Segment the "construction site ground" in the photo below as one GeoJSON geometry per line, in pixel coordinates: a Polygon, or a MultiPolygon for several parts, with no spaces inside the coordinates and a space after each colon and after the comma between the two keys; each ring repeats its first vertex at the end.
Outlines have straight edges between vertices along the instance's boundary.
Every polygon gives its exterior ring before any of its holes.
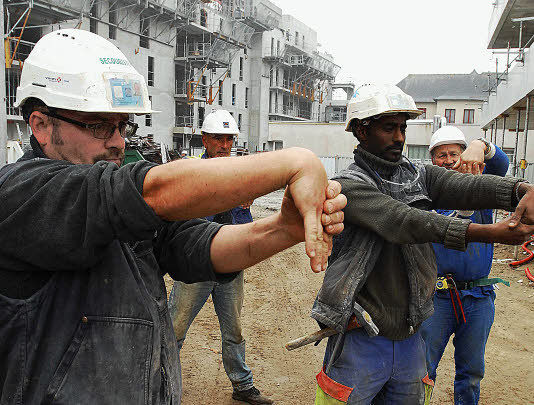
{"type": "MultiPolygon", "coordinates": [[[[284,348],[285,342],[317,330],[317,324],[309,316],[311,306],[324,276],[312,272],[302,243],[277,255],[247,270],[245,274],[245,296],[242,317],[243,330],[246,338],[246,359],[253,372],[255,384],[262,392],[273,398],[278,405],[314,404],[316,384],[315,376],[321,368],[325,341],[316,346],[309,346],[290,352],[284,348]]],[[[523,404],[534,404],[534,285],[524,275],[524,265],[512,270],[506,260],[513,257],[513,247],[496,245],[492,275],[510,280],[511,287],[501,286],[497,292],[495,320],[486,349],[486,374],[481,384],[480,404],[502,405],[523,404]]],[[[223,368],[221,353],[221,341],[217,318],[210,298],[191,326],[182,350],[183,405],[236,405],[241,403],[231,399],[232,388],[223,368]]],[[[438,369],[438,378],[432,404],[453,404],[454,357],[451,339],[438,369]]],[[[251,211],[255,219],[269,215],[279,206],[281,191],[255,201],[251,211]]],[[[172,280],[166,279],[169,292],[172,280]]]]}

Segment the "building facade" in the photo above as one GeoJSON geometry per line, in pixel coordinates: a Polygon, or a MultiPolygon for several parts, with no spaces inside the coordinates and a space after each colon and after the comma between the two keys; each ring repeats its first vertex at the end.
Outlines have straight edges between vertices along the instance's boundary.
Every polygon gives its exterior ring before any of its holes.
{"type": "Polygon", "coordinates": [[[527,0],[494,0],[493,5],[493,10],[489,25],[488,36],[488,48],[504,57],[505,63],[500,63],[500,71],[489,90],[488,102],[483,105],[482,110],[481,126],[485,129],[488,138],[499,144],[503,144],[514,151],[511,161],[514,165],[513,174],[524,175],[534,181],[534,172],[532,164],[534,160],[534,142],[528,139],[534,129],[533,105],[534,85],[534,56],[530,52],[530,48],[534,40],[534,2],[527,0]]]}
{"type": "Polygon", "coordinates": [[[18,110],[13,105],[22,65],[37,40],[46,33],[61,28],[77,28],[89,30],[111,40],[146,79],[153,109],[161,112],[144,117],[133,117],[139,128],[138,133],[164,145],[169,149],[184,149],[196,155],[202,147],[200,130],[204,117],[214,109],[223,108],[231,112],[242,131],[235,144],[252,152],[279,149],[285,145],[269,136],[269,121],[281,120],[298,121],[319,121],[325,114],[325,102],[331,92],[330,85],[340,69],[329,55],[318,50],[317,35],[315,31],[267,0],[150,0],[143,2],[128,0],[46,0],[38,3],[23,0],[3,3],[9,17],[6,23],[6,104],[8,140],[17,140],[24,145],[28,140],[29,132],[18,110]]]}
{"type": "MultiPolygon", "coordinates": [[[[482,107],[487,98],[487,90],[495,75],[473,71],[469,74],[410,74],[397,84],[402,90],[413,97],[417,107],[424,112],[417,120],[410,121],[407,131],[406,153],[409,158],[425,160],[430,158],[428,148],[434,129],[438,128],[441,119],[448,125],[456,126],[464,133],[468,142],[486,135],[481,127],[482,121],[482,107]]],[[[507,149],[508,154],[512,152],[507,149]]]]}

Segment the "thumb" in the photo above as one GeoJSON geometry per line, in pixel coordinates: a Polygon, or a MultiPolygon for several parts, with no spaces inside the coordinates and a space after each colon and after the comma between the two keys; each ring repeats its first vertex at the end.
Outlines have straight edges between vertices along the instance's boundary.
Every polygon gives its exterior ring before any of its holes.
{"type": "Polygon", "coordinates": [[[460,159],[462,158],[458,159],[458,161],[453,165],[452,170],[455,170],[459,168],[462,163],[462,159],[460,159]]]}
{"type": "Polygon", "coordinates": [[[524,212],[525,212],[525,208],[521,204],[519,205],[518,205],[516,209],[510,218],[508,226],[511,228],[514,228],[519,224],[524,212]]]}

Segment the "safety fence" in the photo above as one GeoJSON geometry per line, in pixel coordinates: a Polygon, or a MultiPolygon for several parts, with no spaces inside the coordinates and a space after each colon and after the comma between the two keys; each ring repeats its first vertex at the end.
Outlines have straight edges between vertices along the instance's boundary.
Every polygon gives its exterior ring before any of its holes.
{"type": "Polygon", "coordinates": [[[353,162],[354,158],[351,156],[319,156],[319,158],[323,164],[325,168],[328,178],[332,178],[340,172],[345,169],[353,162]]]}

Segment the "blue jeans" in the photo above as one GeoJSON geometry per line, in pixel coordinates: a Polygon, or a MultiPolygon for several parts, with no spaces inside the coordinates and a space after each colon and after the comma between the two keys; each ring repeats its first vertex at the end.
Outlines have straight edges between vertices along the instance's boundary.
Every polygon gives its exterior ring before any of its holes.
{"type": "Polygon", "coordinates": [[[494,318],[495,310],[494,304],[495,292],[481,298],[476,298],[469,295],[463,296],[462,303],[467,323],[458,323],[456,319],[450,298],[448,293],[436,293],[434,300],[435,314],[424,322],[421,331],[426,347],[426,356],[429,378],[435,381],[436,377],[436,370],[451,335],[454,334],[453,342],[455,349],[454,355],[456,372],[454,384],[454,397],[456,405],[473,404],[478,404],[480,392],[480,382],[484,375],[485,366],[484,357],[486,344],[494,318]]]}
{"type": "Polygon", "coordinates": [[[211,294],[216,313],[219,321],[222,339],[222,358],[224,367],[234,389],[238,391],[247,390],[253,386],[252,372],[245,363],[245,340],[242,335],[241,320],[241,311],[243,303],[243,290],[244,284],[242,271],[234,280],[223,284],[211,281],[188,284],[176,281],[172,289],[169,299],[169,307],[179,351],[181,349],[189,327],[211,294]]]}
{"type": "MultiPolygon", "coordinates": [[[[337,382],[353,389],[347,401],[347,405],[411,405],[424,404],[424,385],[422,379],[427,375],[425,362],[424,345],[419,332],[406,339],[399,341],[394,341],[381,336],[370,338],[363,329],[356,329],[345,333],[343,348],[328,374],[329,377],[337,382]]],[[[330,337],[327,347],[324,364],[327,364],[336,341],[330,337]]]]}

